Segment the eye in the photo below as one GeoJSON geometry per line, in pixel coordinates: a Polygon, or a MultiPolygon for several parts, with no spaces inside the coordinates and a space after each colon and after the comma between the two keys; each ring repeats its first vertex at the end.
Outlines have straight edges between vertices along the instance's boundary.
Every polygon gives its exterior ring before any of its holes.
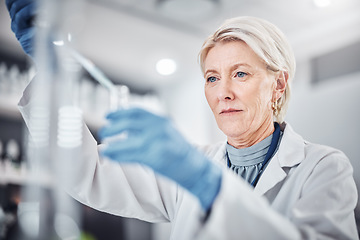
{"type": "Polygon", "coordinates": [[[206,81],[210,82],[214,82],[218,79],[216,77],[212,76],[206,79],[208,80],[206,81]]]}
{"type": "Polygon", "coordinates": [[[248,73],[242,72],[241,71],[236,73],[236,77],[242,78],[248,75],[246,74],[248,73]]]}

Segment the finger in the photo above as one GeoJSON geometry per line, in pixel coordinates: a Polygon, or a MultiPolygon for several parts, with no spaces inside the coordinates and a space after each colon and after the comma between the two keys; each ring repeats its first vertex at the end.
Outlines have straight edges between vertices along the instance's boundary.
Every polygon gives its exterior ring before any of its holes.
{"type": "Polygon", "coordinates": [[[14,3],[15,2],[19,0],[5,0],[6,5],[8,9],[9,12],[11,8],[14,3]]]}
{"type": "Polygon", "coordinates": [[[108,129],[102,129],[99,133],[100,140],[103,142],[113,141],[115,139],[123,139],[129,137],[133,138],[135,137],[145,139],[151,139],[149,143],[147,144],[151,144],[154,139],[161,137],[161,139],[164,139],[165,132],[163,127],[160,125],[154,125],[154,126],[146,128],[139,128],[135,127],[133,128],[129,127],[125,129],[120,128],[112,127],[108,129]]]}
{"type": "Polygon", "coordinates": [[[133,161],[140,162],[145,158],[147,150],[147,145],[148,139],[143,137],[129,137],[129,138],[123,141],[118,141],[107,144],[105,148],[104,148],[100,151],[101,155],[109,158],[116,161],[121,162],[126,162],[133,161]]]}
{"type": "Polygon", "coordinates": [[[33,52],[33,42],[35,35],[35,29],[33,28],[25,31],[27,32],[23,34],[18,38],[21,45],[24,50],[28,55],[32,56],[33,52]]]}
{"type": "Polygon", "coordinates": [[[138,118],[127,118],[123,117],[118,119],[111,122],[107,125],[101,129],[100,128],[99,135],[102,138],[125,132],[135,133],[145,131],[146,129],[150,129],[154,126],[159,125],[155,121],[138,118]]]}
{"type": "MultiPolygon", "coordinates": [[[[127,135],[125,139],[111,141],[107,143],[109,154],[113,151],[121,151],[125,149],[132,151],[152,152],[154,147],[158,145],[165,146],[168,139],[165,135],[166,135],[163,130],[163,126],[159,125],[154,127],[145,129],[146,130],[135,132],[130,132],[126,131],[127,135]]],[[[110,137],[102,138],[105,142],[110,137]]]]}
{"type": "Polygon", "coordinates": [[[163,117],[156,115],[144,109],[140,108],[130,108],[126,109],[123,109],[118,111],[112,112],[107,115],[107,119],[110,121],[115,121],[120,118],[140,118],[145,120],[154,118],[155,119],[162,119],[163,117]]]}
{"type": "Polygon", "coordinates": [[[30,12],[34,13],[35,5],[35,1],[30,0],[25,0],[21,1],[16,1],[12,3],[9,9],[9,13],[11,18],[13,19],[21,10],[27,7],[30,7],[32,11],[30,12]]]}
{"type": "Polygon", "coordinates": [[[32,27],[32,25],[31,21],[33,18],[35,14],[35,9],[33,5],[31,4],[26,6],[25,7],[20,9],[12,18],[12,22],[11,26],[13,31],[16,33],[16,29],[19,30],[32,27]]]}
{"type": "Polygon", "coordinates": [[[111,120],[109,125],[106,126],[99,131],[99,135],[104,138],[105,137],[120,133],[125,131],[132,132],[138,132],[149,131],[153,130],[159,126],[164,126],[167,120],[164,118],[156,116],[147,112],[140,112],[142,113],[136,111],[132,112],[128,111],[119,111],[115,113],[119,116],[111,120]]]}
{"type": "Polygon", "coordinates": [[[121,109],[113,112],[111,112],[105,117],[109,120],[114,120],[119,118],[128,117],[137,117],[140,113],[141,115],[141,109],[137,108],[129,108],[125,109],[121,109]]]}

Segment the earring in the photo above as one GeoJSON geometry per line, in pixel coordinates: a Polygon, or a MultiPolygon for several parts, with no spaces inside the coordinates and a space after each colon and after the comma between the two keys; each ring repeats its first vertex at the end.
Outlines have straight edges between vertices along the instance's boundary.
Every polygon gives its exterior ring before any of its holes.
{"type": "Polygon", "coordinates": [[[278,111],[277,100],[275,100],[272,104],[272,108],[274,115],[276,115],[278,111]]]}

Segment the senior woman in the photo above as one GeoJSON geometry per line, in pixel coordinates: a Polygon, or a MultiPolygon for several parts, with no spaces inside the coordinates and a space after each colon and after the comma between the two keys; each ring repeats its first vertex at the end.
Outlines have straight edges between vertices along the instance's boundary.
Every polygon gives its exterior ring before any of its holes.
{"type": "MultiPolygon", "coordinates": [[[[298,135],[284,119],[290,92],[290,83],[295,73],[295,62],[292,50],[280,30],[268,22],[261,19],[250,17],[239,17],[228,20],[212,35],[205,42],[200,53],[200,62],[205,80],[205,95],[219,127],[227,137],[227,142],[199,148],[192,147],[178,132],[167,118],[153,114],[141,109],[132,108],[110,113],[107,117],[110,123],[100,133],[103,139],[125,132],[129,135],[125,141],[112,141],[99,150],[95,141],[89,131],[85,130],[84,143],[85,150],[82,159],[69,160],[79,174],[78,179],[68,188],[68,192],[77,200],[98,210],[125,217],[137,218],[149,222],[172,222],[171,239],[358,239],[354,216],[357,194],[350,163],[344,154],[337,150],[308,142],[298,135]]],[[[22,22],[21,31],[14,30],[28,54],[33,51],[29,47],[31,38],[23,34],[32,26],[26,26],[27,19],[33,16],[31,10],[28,14],[21,14],[14,24],[22,22]]],[[[25,119],[32,101],[26,89],[19,106],[25,119]]],[[[15,0],[6,0],[13,20],[20,7],[12,4],[15,0]]]]}

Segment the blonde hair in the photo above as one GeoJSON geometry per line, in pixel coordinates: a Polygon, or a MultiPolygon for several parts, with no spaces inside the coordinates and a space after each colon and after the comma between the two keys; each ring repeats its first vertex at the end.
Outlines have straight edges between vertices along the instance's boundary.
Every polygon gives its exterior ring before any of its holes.
{"type": "Polygon", "coordinates": [[[217,30],[214,34],[210,35],[205,41],[199,53],[199,60],[202,72],[204,73],[204,62],[210,49],[212,49],[218,42],[227,41],[243,41],[264,61],[270,71],[276,72],[281,71],[288,75],[287,85],[284,93],[277,101],[277,109],[274,110],[274,120],[280,123],[283,122],[286,113],[290,95],[291,82],[294,76],[296,65],[293,51],[284,34],[274,25],[267,21],[258,18],[245,16],[246,17],[238,17],[226,20],[217,30]]]}

